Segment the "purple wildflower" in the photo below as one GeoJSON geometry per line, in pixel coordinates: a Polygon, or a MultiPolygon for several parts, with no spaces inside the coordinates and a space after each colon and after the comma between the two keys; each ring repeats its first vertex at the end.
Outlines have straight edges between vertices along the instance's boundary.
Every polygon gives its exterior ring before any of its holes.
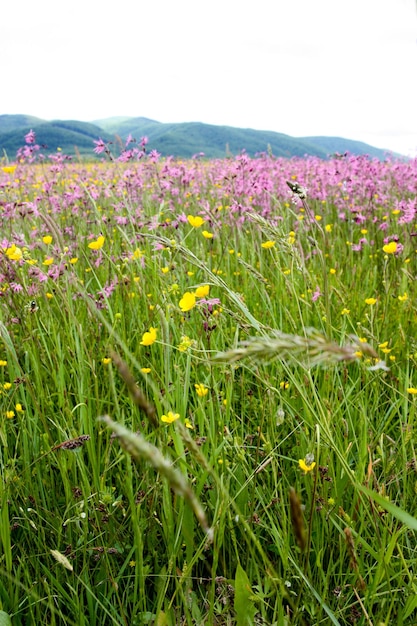
{"type": "Polygon", "coordinates": [[[316,302],[318,299],[322,294],[319,286],[317,286],[315,291],[312,296],[312,302],[316,302]]]}
{"type": "Polygon", "coordinates": [[[94,142],[96,145],[95,149],[94,147],[94,151],[96,154],[100,154],[107,151],[107,146],[105,142],[100,138],[98,140],[94,140],[94,142]]]}
{"type": "Polygon", "coordinates": [[[31,129],[25,136],[25,140],[26,144],[35,144],[36,139],[36,135],[34,131],[31,129]]]}

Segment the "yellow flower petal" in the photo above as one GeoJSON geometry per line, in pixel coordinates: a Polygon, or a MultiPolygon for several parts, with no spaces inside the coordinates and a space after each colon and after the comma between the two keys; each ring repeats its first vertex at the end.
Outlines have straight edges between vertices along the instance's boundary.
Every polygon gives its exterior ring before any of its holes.
{"type": "Polygon", "coordinates": [[[198,298],[203,298],[209,295],[210,287],[209,285],[205,285],[197,288],[195,292],[195,296],[198,298]]]}
{"type": "Polygon", "coordinates": [[[88,248],[94,250],[100,250],[103,246],[105,241],[105,237],[101,235],[96,239],[98,240],[94,241],[93,241],[88,244],[88,248]]]}
{"type": "Polygon", "coordinates": [[[185,312],[189,311],[195,306],[196,302],[196,298],[195,294],[190,292],[186,292],[183,296],[182,298],[179,302],[179,306],[182,311],[185,312]]]}
{"type": "Polygon", "coordinates": [[[202,226],[204,224],[205,220],[200,216],[187,215],[187,219],[190,225],[196,228],[198,228],[202,226]]]}
{"type": "Polygon", "coordinates": [[[395,254],[397,250],[397,243],[394,241],[392,241],[387,244],[383,246],[383,251],[387,254],[395,254]]]}
{"type": "Polygon", "coordinates": [[[150,327],[148,331],[144,333],[142,337],[142,342],[141,340],[140,345],[149,346],[156,342],[157,336],[157,329],[153,327],[150,327]]]}
{"type": "Polygon", "coordinates": [[[170,424],[179,419],[180,415],[177,413],[174,414],[172,411],[170,411],[166,414],[168,415],[162,415],[161,417],[161,421],[165,423],[170,424]]]}
{"type": "Polygon", "coordinates": [[[299,460],[299,465],[300,469],[307,473],[313,470],[316,464],[314,461],[308,465],[307,464],[304,458],[299,460]]]}

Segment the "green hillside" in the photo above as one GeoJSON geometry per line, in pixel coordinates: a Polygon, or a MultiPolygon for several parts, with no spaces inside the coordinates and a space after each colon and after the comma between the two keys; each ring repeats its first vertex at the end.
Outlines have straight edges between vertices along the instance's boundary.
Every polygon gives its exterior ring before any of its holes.
{"type": "Polygon", "coordinates": [[[36,117],[25,115],[18,115],[0,115],[0,134],[5,133],[12,132],[20,129],[24,129],[28,127],[32,127],[36,126],[45,122],[46,121],[36,117]]]}
{"type": "Polygon", "coordinates": [[[141,117],[136,118],[123,118],[119,123],[115,117],[108,120],[99,120],[95,122],[108,132],[112,132],[124,139],[130,134],[135,137],[148,136],[150,145],[164,155],[171,155],[189,158],[202,151],[207,158],[220,158],[246,150],[250,155],[271,150],[274,155],[287,157],[311,154],[325,158],[327,154],[325,150],[302,139],[296,139],[287,135],[269,131],[261,131],[250,129],[242,129],[226,126],[217,126],[195,122],[166,124],[141,117]]]}
{"type": "Polygon", "coordinates": [[[93,124],[77,121],[68,120],[64,121],[58,120],[47,122],[41,120],[40,123],[35,123],[28,126],[21,126],[19,121],[19,127],[9,132],[0,132],[0,152],[8,155],[9,159],[13,159],[18,149],[25,143],[24,136],[32,129],[36,134],[36,141],[41,147],[41,152],[47,155],[56,152],[59,147],[65,154],[73,155],[79,153],[84,156],[93,156],[94,140],[101,136],[105,141],[113,141],[113,136],[106,133],[101,129],[93,124]]]}
{"type": "Polygon", "coordinates": [[[271,150],[274,155],[285,157],[311,155],[327,158],[330,154],[347,152],[359,155],[368,155],[382,160],[386,158],[386,150],[376,148],[363,142],[337,137],[293,137],[285,134],[269,131],[210,125],[196,122],[186,123],[163,123],[143,117],[114,117],[95,121],[94,123],[109,133],[117,135],[124,141],[129,134],[137,138],[146,135],[149,139],[149,145],[156,149],[164,155],[190,157],[194,154],[202,152],[209,158],[221,157],[240,153],[244,148],[250,155],[271,150]]]}
{"type": "MultiPolygon", "coordinates": [[[[341,153],[348,152],[353,154],[362,155],[367,154],[381,159],[391,151],[375,148],[363,142],[346,139],[338,137],[333,137],[320,136],[316,137],[304,137],[303,140],[310,142],[324,149],[327,154],[341,153]]],[[[393,156],[402,156],[397,154],[393,156]]]]}
{"type": "Polygon", "coordinates": [[[0,154],[6,153],[10,159],[14,158],[18,149],[24,144],[24,135],[31,129],[35,130],[37,143],[41,146],[44,154],[54,153],[59,147],[64,154],[94,157],[94,141],[100,137],[107,142],[112,142],[115,155],[120,152],[129,134],[137,140],[146,135],[149,140],[149,149],[155,149],[164,156],[188,158],[203,152],[206,158],[221,158],[238,154],[244,150],[251,156],[264,152],[270,152],[278,157],[287,157],[311,155],[326,158],[331,154],[348,152],[352,154],[367,155],[383,160],[387,156],[385,151],[361,142],[335,137],[294,137],[276,132],[211,125],[198,122],[176,123],[163,123],[143,117],[111,117],[90,123],[73,120],[59,120],[47,121],[25,115],[0,115],[0,154]]]}

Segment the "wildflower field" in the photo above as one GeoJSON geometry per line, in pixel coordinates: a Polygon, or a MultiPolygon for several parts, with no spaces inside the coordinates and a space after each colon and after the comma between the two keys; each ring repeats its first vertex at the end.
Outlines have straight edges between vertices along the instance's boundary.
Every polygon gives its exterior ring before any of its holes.
{"type": "MultiPolygon", "coordinates": [[[[70,162],[59,154],[48,160],[25,158],[0,166],[0,625],[218,625],[417,624],[417,423],[417,311],[416,264],[417,160],[383,162],[341,154],[327,160],[241,156],[217,161],[161,159],[156,152],[126,153],[123,158],[87,164],[70,162]]],[[[107,147],[97,142],[97,152],[106,153],[107,147]]]]}

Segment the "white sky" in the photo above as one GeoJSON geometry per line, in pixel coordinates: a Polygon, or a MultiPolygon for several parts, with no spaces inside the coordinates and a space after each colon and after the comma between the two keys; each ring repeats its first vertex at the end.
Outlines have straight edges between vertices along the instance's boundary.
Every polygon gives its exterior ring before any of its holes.
{"type": "Polygon", "coordinates": [[[295,136],[333,135],[365,141],[372,145],[408,154],[417,154],[417,0],[181,0],[72,0],[66,3],[55,0],[3,1],[0,16],[0,53],[1,73],[0,114],[24,113],[47,119],[75,119],[87,121],[118,115],[143,116],[163,122],[199,121],[213,124],[278,131],[295,136]]]}

